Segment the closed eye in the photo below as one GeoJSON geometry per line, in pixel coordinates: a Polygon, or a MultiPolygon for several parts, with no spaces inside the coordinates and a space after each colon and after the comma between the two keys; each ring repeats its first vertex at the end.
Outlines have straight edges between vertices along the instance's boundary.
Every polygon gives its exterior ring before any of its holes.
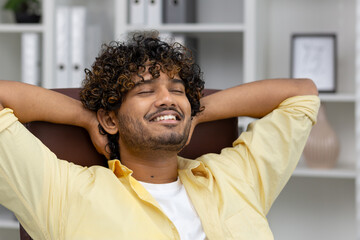
{"type": "Polygon", "coordinates": [[[184,90],[178,89],[172,89],[174,90],[169,90],[172,92],[182,94],[184,93],[184,90]]]}
{"type": "Polygon", "coordinates": [[[154,92],[153,90],[150,90],[146,91],[141,91],[136,94],[141,95],[150,94],[154,92]]]}

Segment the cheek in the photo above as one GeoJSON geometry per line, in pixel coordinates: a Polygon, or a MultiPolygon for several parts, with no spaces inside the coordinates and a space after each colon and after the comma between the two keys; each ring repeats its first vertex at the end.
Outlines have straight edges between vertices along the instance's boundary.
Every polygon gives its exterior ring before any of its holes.
{"type": "Polygon", "coordinates": [[[188,116],[192,115],[191,114],[191,105],[187,98],[186,99],[183,103],[182,106],[184,113],[188,116]]]}
{"type": "Polygon", "coordinates": [[[133,100],[135,101],[127,101],[126,104],[122,105],[119,111],[120,114],[131,116],[137,118],[141,118],[145,115],[149,108],[148,103],[147,105],[146,101],[136,100],[138,101],[133,100]]]}

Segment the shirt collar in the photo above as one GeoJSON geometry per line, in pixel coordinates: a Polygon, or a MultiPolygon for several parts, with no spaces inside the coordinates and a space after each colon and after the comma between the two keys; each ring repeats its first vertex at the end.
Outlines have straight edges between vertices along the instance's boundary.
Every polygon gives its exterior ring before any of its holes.
{"type": "Polygon", "coordinates": [[[131,175],[133,172],[132,170],[121,164],[121,162],[117,159],[113,159],[115,160],[109,160],[108,163],[109,168],[119,179],[119,177],[131,175]]]}
{"type": "Polygon", "coordinates": [[[180,157],[179,155],[178,158],[178,169],[179,171],[186,170],[190,170],[194,176],[202,176],[208,178],[209,176],[208,170],[206,168],[203,162],[195,160],[192,160],[180,157]]]}
{"type": "MultiPolygon", "coordinates": [[[[188,159],[178,156],[178,169],[179,171],[184,170],[191,170],[192,173],[196,176],[203,176],[207,177],[208,173],[205,166],[202,162],[188,159]]],[[[109,168],[119,179],[119,177],[131,175],[133,172],[132,170],[121,164],[121,162],[117,159],[113,159],[115,160],[109,160],[108,163],[109,168]]]]}

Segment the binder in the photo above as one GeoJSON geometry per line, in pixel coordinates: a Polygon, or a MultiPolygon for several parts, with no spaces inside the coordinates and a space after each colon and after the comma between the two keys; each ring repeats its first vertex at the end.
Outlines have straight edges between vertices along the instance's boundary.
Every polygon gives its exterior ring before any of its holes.
{"type": "Polygon", "coordinates": [[[71,40],[71,62],[69,87],[80,87],[85,75],[84,73],[85,63],[85,46],[87,43],[86,38],[86,16],[87,14],[85,6],[75,6],[71,8],[71,32],[70,36],[71,40]]]}
{"type": "Polygon", "coordinates": [[[146,17],[147,11],[146,6],[147,0],[129,0],[130,16],[130,24],[135,25],[145,25],[146,23],[147,15],[146,17]]]}
{"type": "Polygon", "coordinates": [[[151,26],[156,25],[154,26],[162,24],[163,18],[163,0],[145,0],[149,2],[147,2],[147,14],[145,14],[147,17],[146,24],[151,26]]]}
{"type": "Polygon", "coordinates": [[[196,22],[196,1],[194,0],[165,0],[164,13],[165,19],[164,23],[192,23],[196,22]]]}
{"type": "Polygon", "coordinates": [[[34,85],[40,85],[40,38],[39,34],[35,33],[22,33],[21,38],[21,68],[22,72],[21,78],[22,82],[34,85]]]}
{"type": "Polygon", "coordinates": [[[56,65],[55,84],[54,84],[56,88],[65,88],[69,86],[70,76],[70,35],[70,7],[66,6],[58,6],[56,10],[56,48],[55,53],[56,65]]]}

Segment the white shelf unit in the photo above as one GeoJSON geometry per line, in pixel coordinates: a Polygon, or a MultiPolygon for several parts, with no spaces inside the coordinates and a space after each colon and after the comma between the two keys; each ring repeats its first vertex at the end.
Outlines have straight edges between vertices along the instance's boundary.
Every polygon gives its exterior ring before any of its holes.
{"type": "MultiPolygon", "coordinates": [[[[42,86],[48,87],[52,87],[51,79],[53,68],[52,64],[53,52],[47,49],[52,49],[53,35],[53,1],[44,0],[42,3],[42,19],[40,23],[34,24],[20,24],[14,23],[14,19],[10,12],[1,9],[1,16],[6,16],[1,18],[0,19],[0,50],[2,54],[0,58],[0,70],[2,79],[17,81],[21,80],[21,72],[19,68],[21,69],[21,34],[26,33],[36,33],[40,35],[41,43],[40,52],[41,50],[41,77],[40,81],[42,86]]],[[[0,7],[4,4],[5,0],[0,0],[0,7]]]]}
{"type": "Polygon", "coordinates": [[[339,137],[341,148],[338,164],[332,169],[311,169],[306,166],[303,159],[301,160],[288,184],[275,202],[268,216],[269,221],[276,239],[281,240],[290,239],[294,240],[307,239],[356,239],[359,234],[360,225],[355,223],[359,213],[360,205],[356,199],[358,192],[355,184],[358,180],[357,168],[359,151],[357,146],[359,141],[358,126],[359,118],[355,110],[359,108],[358,89],[359,85],[355,83],[356,76],[355,65],[356,50],[355,39],[359,39],[355,32],[356,18],[356,8],[360,2],[356,0],[347,1],[335,0],[324,1],[320,0],[257,0],[257,22],[256,26],[257,32],[257,61],[256,78],[290,77],[291,36],[295,33],[335,33],[337,37],[337,91],[333,94],[320,93],[321,103],[325,106],[328,120],[339,137]]]}

